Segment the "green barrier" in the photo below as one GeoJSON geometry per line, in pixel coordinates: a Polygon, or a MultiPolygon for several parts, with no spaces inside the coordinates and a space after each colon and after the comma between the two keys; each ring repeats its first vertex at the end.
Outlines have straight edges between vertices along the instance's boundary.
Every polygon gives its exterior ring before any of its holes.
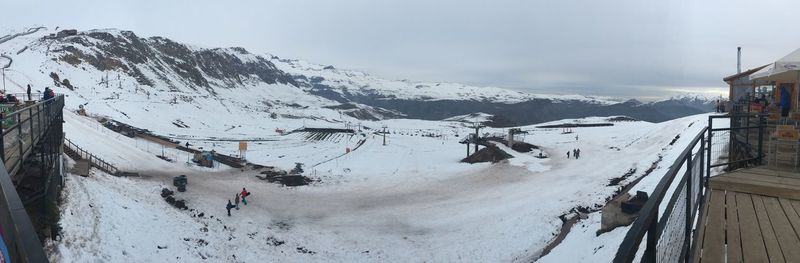
{"type": "MultiPolygon", "coordinates": [[[[2,112],[3,116],[7,116],[11,113],[12,113],[14,109],[14,105],[8,104],[0,104],[0,112],[2,112]]],[[[12,126],[15,122],[14,118],[6,118],[2,120],[2,127],[5,128],[12,126]]]]}

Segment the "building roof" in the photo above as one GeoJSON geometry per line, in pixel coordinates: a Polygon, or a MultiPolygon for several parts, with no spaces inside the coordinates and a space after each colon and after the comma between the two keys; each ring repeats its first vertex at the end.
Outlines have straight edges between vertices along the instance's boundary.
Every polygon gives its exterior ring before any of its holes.
{"type": "Polygon", "coordinates": [[[727,82],[744,76],[748,76],[770,65],[771,64],[768,64],[761,66],[736,74],[723,78],[723,81],[727,82]]]}

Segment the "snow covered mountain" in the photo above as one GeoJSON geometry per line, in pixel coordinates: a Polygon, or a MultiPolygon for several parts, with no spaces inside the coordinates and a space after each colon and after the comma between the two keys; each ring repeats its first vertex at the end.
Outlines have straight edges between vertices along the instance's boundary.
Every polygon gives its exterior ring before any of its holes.
{"type": "MultiPolygon", "coordinates": [[[[116,30],[66,31],[40,29],[0,36],[0,67],[7,67],[8,91],[21,93],[28,82],[38,91],[47,85],[66,95],[67,110],[83,106],[89,116],[64,111],[64,133],[72,142],[125,171],[141,173],[142,177],[120,178],[93,169],[88,178],[67,174],[61,213],[62,238],[48,242],[49,256],[55,262],[258,262],[267,259],[282,262],[408,262],[420,261],[513,262],[609,262],[627,227],[596,236],[601,214],[592,211],[557,248],[543,257],[545,248],[557,241],[565,216],[579,216],[578,211],[599,209],[626,184],[644,178],[629,191],[650,191],[670,167],[659,161],[676,159],[709,116],[698,115],[657,123],[620,118],[579,118],[583,116],[627,115],[639,120],[663,120],[675,117],[667,102],[648,103],[579,96],[535,95],[496,88],[483,88],[447,83],[419,83],[381,79],[363,73],[251,53],[241,48],[201,48],[158,37],[142,38],[132,32],[116,30]],[[110,118],[186,144],[238,157],[240,140],[250,143],[245,156],[248,162],[287,171],[304,163],[302,175],[315,181],[308,186],[288,187],[258,178],[272,168],[197,167],[189,161],[193,155],[171,143],[136,136],[129,138],[102,125],[110,118]],[[474,130],[468,125],[476,120],[496,127],[563,119],[549,123],[614,124],[580,127],[568,130],[527,125],[515,140],[537,146],[536,150],[522,153],[498,143],[488,142],[514,158],[494,163],[464,164],[465,148],[460,142],[474,130]],[[177,174],[189,177],[189,190],[174,195],[187,203],[190,210],[177,210],[159,196],[177,174]],[[223,205],[244,187],[253,192],[248,204],[227,215],[223,205]],[[355,132],[319,132],[293,129],[305,127],[350,128],[355,132]],[[581,148],[583,157],[570,159],[563,154],[581,148]]],[[[481,133],[502,137],[509,130],[484,127],[481,133]]],[[[687,107],[685,113],[704,110],[687,107]]]]}
{"type": "Polygon", "coordinates": [[[438,120],[481,112],[493,115],[490,123],[495,127],[502,127],[531,124],[568,118],[579,118],[593,116],[605,116],[626,115],[648,121],[659,122],[690,115],[712,111],[713,100],[696,97],[676,97],[658,102],[631,104],[617,98],[574,95],[533,94],[492,87],[477,87],[454,83],[424,83],[388,80],[374,77],[362,72],[338,69],[333,66],[325,66],[299,60],[285,59],[272,56],[270,60],[280,69],[294,76],[296,81],[303,86],[310,87],[309,92],[342,103],[362,104],[402,113],[404,117],[429,120],[438,120]]]}
{"type": "MultiPolygon", "coordinates": [[[[27,35],[14,32],[4,37],[0,50],[8,62],[8,80],[21,91],[27,82],[40,91],[44,86],[56,86],[56,91],[79,97],[68,101],[68,107],[75,108],[81,103],[91,110],[120,120],[131,119],[135,122],[139,119],[131,116],[166,108],[157,105],[169,105],[174,110],[201,110],[213,115],[221,111],[247,119],[258,118],[297,118],[334,122],[399,118],[435,120],[479,112],[493,114],[497,126],[523,125],[567,118],[595,116],[627,115],[639,119],[657,122],[702,112],[698,108],[681,105],[663,105],[670,110],[660,110],[661,104],[629,105],[610,98],[569,95],[538,95],[492,87],[477,87],[452,83],[426,83],[383,79],[359,72],[273,56],[253,54],[241,47],[221,48],[206,48],[180,43],[161,37],[143,38],[130,31],[111,29],[80,31],[42,29],[27,35]],[[132,112],[128,106],[144,109],[132,112]],[[351,117],[345,121],[343,114],[351,117]]],[[[167,123],[193,121],[195,126],[214,126],[219,122],[168,119],[167,123]]],[[[160,125],[164,123],[148,123],[144,126],[160,125]]]]}

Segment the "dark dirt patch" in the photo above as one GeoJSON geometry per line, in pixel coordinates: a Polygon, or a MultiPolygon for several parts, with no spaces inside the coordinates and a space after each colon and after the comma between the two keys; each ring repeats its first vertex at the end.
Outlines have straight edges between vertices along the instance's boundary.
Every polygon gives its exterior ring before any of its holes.
{"type": "Polygon", "coordinates": [[[274,228],[287,231],[292,229],[292,225],[284,221],[274,221],[268,228],[268,229],[272,229],[274,228]]]}
{"type": "Polygon", "coordinates": [[[495,146],[491,145],[483,148],[474,153],[468,157],[461,160],[461,162],[471,163],[490,162],[494,163],[513,157],[495,146]]]}
{"type": "Polygon", "coordinates": [[[312,254],[310,255],[316,254],[316,252],[309,250],[303,247],[298,247],[296,248],[297,252],[305,254],[312,254]]]}
{"type": "MultiPolygon", "coordinates": [[[[528,143],[527,142],[515,141],[511,148],[516,151],[518,152],[525,153],[529,152],[535,149],[540,149],[540,147],[539,146],[528,143]]],[[[508,145],[508,141],[504,138],[496,137],[490,137],[486,139],[490,141],[495,141],[503,144],[504,145],[508,145]]]]}
{"type": "Polygon", "coordinates": [[[281,240],[278,239],[272,236],[270,236],[266,238],[266,241],[267,245],[273,246],[276,247],[285,244],[285,241],[281,240]]]}
{"type": "Polygon", "coordinates": [[[164,200],[171,205],[179,209],[185,210],[189,209],[187,208],[185,200],[181,199],[176,199],[174,196],[174,192],[166,188],[162,188],[161,195],[164,200]]]}
{"type": "Polygon", "coordinates": [[[680,134],[678,134],[678,136],[677,134],[669,144],[670,146],[674,145],[676,141],[680,138],[680,134]]]}
{"type": "Polygon", "coordinates": [[[627,172],[621,176],[620,177],[612,178],[607,186],[615,186],[619,185],[620,182],[636,173],[637,169],[633,168],[630,168],[628,172],[627,172]]]}
{"type": "Polygon", "coordinates": [[[551,125],[537,126],[537,128],[570,128],[589,127],[601,127],[614,126],[614,124],[612,123],[585,123],[587,124],[581,123],[569,123],[565,124],[557,124],[551,125]]]}
{"type": "Polygon", "coordinates": [[[286,186],[290,187],[307,185],[311,183],[315,182],[315,180],[311,178],[304,176],[301,174],[292,174],[282,170],[272,169],[260,172],[261,175],[254,175],[259,179],[267,181],[271,183],[277,183],[286,186]]]}
{"type": "Polygon", "coordinates": [[[618,116],[616,117],[607,118],[606,121],[613,122],[634,121],[640,121],[636,119],[631,117],[625,116],[618,116]]]}

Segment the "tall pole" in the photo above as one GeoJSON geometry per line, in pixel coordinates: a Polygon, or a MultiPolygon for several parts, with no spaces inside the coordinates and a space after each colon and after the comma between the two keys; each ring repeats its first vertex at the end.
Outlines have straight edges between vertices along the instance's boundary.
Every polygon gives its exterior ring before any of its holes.
{"type": "Polygon", "coordinates": [[[383,125],[383,146],[386,146],[386,134],[387,130],[386,132],[387,126],[385,125],[383,125]]]}
{"type": "Polygon", "coordinates": [[[479,133],[479,129],[480,127],[478,123],[476,121],[475,126],[475,135],[474,139],[475,139],[474,145],[475,143],[475,148],[474,152],[476,152],[478,151],[479,133]]]}

